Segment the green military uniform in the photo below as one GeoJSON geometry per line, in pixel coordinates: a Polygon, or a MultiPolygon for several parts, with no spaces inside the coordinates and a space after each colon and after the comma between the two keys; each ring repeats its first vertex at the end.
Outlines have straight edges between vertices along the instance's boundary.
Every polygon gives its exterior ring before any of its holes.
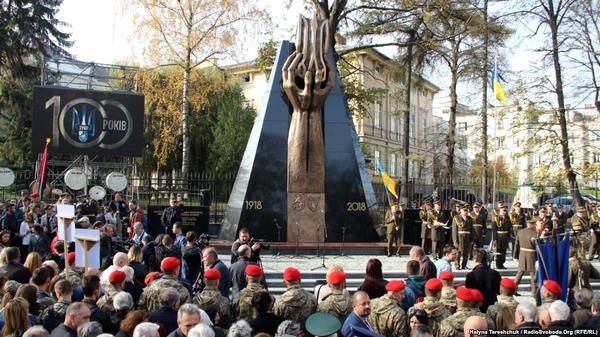
{"type": "Polygon", "coordinates": [[[590,283],[590,278],[595,279],[600,279],[600,272],[588,261],[584,259],[572,257],[569,260],[569,281],[568,286],[572,293],[584,288],[592,289],[590,283]]]}
{"type": "Polygon", "coordinates": [[[352,300],[349,294],[345,294],[343,290],[332,289],[332,292],[328,295],[318,304],[317,311],[327,313],[337,318],[340,322],[344,322],[346,320],[347,316],[352,310],[352,300]]]}
{"type": "Polygon", "coordinates": [[[590,227],[592,231],[591,236],[592,241],[590,246],[589,253],[590,259],[593,259],[594,255],[600,255],[600,210],[590,213],[589,218],[590,227]]]}
{"type": "Polygon", "coordinates": [[[589,249],[591,245],[591,241],[590,224],[589,220],[587,216],[580,216],[579,214],[575,214],[571,219],[572,227],[575,232],[575,237],[577,244],[577,256],[585,259],[585,254],[589,249]]]}
{"type": "Polygon", "coordinates": [[[445,239],[445,231],[444,227],[448,220],[446,216],[441,209],[439,212],[432,208],[429,213],[429,218],[432,224],[431,234],[432,246],[432,253],[440,259],[443,255],[443,250],[445,239]]]}
{"type": "Polygon", "coordinates": [[[530,279],[531,292],[535,295],[536,291],[535,281],[536,277],[536,247],[537,233],[535,229],[529,227],[520,230],[517,234],[517,239],[520,249],[518,271],[515,278],[515,283],[518,285],[524,273],[529,271],[530,279]]]}
{"type": "Polygon", "coordinates": [[[518,232],[526,226],[526,217],[522,209],[517,213],[514,207],[509,214],[509,218],[512,228],[511,235],[512,251],[512,255],[513,259],[519,259],[520,247],[517,238],[518,232]]]}
{"type": "Polygon", "coordinates": [[[288,287],[286,291],[282,295],[277,298],[273,307],[273,313],[281,317],[286,320],[293,320],[299,322],[305,322],[308,317],[313,313],[314,313],[317,307],[317,301],[315,297],[300,286],[300,284],[295,284],[288,287]]]}
{"type": "Polygon", "coordinates": [[[99,298],[97,302],[97,307],[98,305],[99,309],[107,313],[111,313],[115,311],[114,309],[113,302],[114,297],[122,290],[118,288],[111,284],[110,284],[106,293],[99,298]]]}
{"type": "Polygon", "coordinates": [[[458,243],[459,256],[456,261],[457,266],[460,260],[460,269],[466,269],[469,255],[470,255],[471,238],[472,228],[472,218],[468,216],[464,219],[462,215],[458,215],[453,218],[453,239],[455,243],[458,243]]]}
{"type": "Polygon", "coordinates": [[[456,303],[456,291],[454,287],[446,287],[446,286],[442,288],[440,303],[441,303],[448,308],[451,313],[455,313],[457,304],[456,303]]]}
{"type": "Polygon", "coordinates": [[[393,245],[396,244],[396,255],[400,256],[401,242],[401,227],[404,221],[404,216],[402,211],[398,211],[394,214],[391,210],[387,209],[385,216],[385,221],[387,229],[387,255],[391,256],[393,252],[393,245]]]}
{"type": "Polygon", "coordinates": [[[97,301],[92,298],[85,297],[81,302],[86,304],[90,310],[91,313],[90,320],[91,321],[99,322],[102,326],[104,331],[109,331],[112,327],[110,318],[110,314],[103,311],[97,306],[97,301]]]}
{"type": "Polygon", "coordinates": [[[498,302],[494,303],[494,304],[489,306],[487,310],[487,315],[489,320],[490,319],[494,322],[496,321],[496,317],[501,308],[505,306],[511,307],[515,310],[518,304],[518,303],[514,297],[515,296],[507,296],[502,295],[498,296],[498,302]]]}
{"type": "Polygon", "coordinates": [[[566,230],[566,226],[568,222],[569,217],[566,211],[565,213],[562,208],[558,208],[560,209],[556,212],[556,216],[557,218],[556,223],[555,230],[557,234],[561,234],[565,232],[566,230]]]}
{"type": "Polygon", "coordinates": [[[505,269],[504,264],[506,257],[506,253],[508,246],[510,238],[511,224],[508,216],[504,216],[498,215],[492,227],[493,235],[496,242],[496,252],[497,254],[495,258],[496,264],[497,269],[505,269]]]}
{"type": "Polygon", "coordinates": [[[201,308],[206,308],[212,306],[216,306],[219,308],[219,312],[220,318],[219,325],[223,327],[228,327],[231,320],[230,304],[228,299],[222,295],[220,291],[217,286],[206,286],[203,291],[197,294],[192,301],[192,302],[196,304],[201,308]]]}
{"type": "Polygon", "coordinates": [[[428,315],[428,325],[432,328],[433,332],[433,336],[437,336],[441,324],[444,320],[452,315],[452,312],[439,300],[435,297],[426,296],[423,302],[417,303],[409,309],[408,313],[409,317],[414,309],[422,309],[426,311],[428,315]]]}
{"type": "Polygon", "coordinates": [[[368,321],[371,325],[374,331],[386,337],[407,337],[409,336],[407,315],[394,298],[390,295],[387,294],[375,299],[371,303],[371,312],[368,317],[368,321]]]}
{"type": "Polygon", "coordinates": [[[431,223],[429,217],[429,209],[424,206],[419,212],[419,217],[421,221],[421,236],[422,242],[421,246],[426,252],[430,246],[431,238],[431,223]]]}
{"type": "Polygon", "coordinates": [[[81,274],[77,271],[72,268],[72,267],[69,269],[69,273],[67,277],[66,272],[66,270],[63,270],[59,275],[64,277],[71,282],[72,286],[75,287],[81,287],[82,283],[81,278],[81,274]]]}
{"type": "MultiPolygon", "coordinates": [[[[256,316],[256,311],[252,304],[252,298],[256,293],[261,292],[267,292],[261,284],[251,282],[247,286],[234,296],[232,304],[232,311],[233,317],[237,320],[244,320],[248,321],[254,319],[256,316]]],[[[272,299],[272,305],[275,300],[271,295],[272,299]]]]}
{"type": "Polygon", "coordinates": [[[65,320],[66,313],[68,306],[72,303],[60,300],[54,304],[43,311],[40,317],[40,321],[46,330],[51,331],[57,326],[65,320]]]}
{"type": "Polygon", "coordinates": [[[479,311],[472,308],[457,308],[456,313],[444,320],[440,326],[439,332],[436,337],[464,337],[464,325],[467,319],[472,316],[476,315],[485,318],[488,322],[488,329],[493,329],[495,325],[490,320],[487,316],[479,311]]]}
{"type": "Polygon", "coordinates": [[[160,309],[159,296],[162,290],[169,287],[175,288],[179,292],[181,305],[190,302],[190,293],[177,279],[170,275],[162,274],[160,278],[152,282],[149,286],[145,288],[138,302],[138,310],[146,310],[148,313],[160,309]]]}

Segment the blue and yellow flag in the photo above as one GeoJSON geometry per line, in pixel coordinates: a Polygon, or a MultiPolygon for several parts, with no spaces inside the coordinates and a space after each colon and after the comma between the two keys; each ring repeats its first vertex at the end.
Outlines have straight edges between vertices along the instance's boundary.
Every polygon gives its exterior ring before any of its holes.
{"type": "Polygon", "coordinates": [[[498,100],[504,103],[508,103],[506,98],[502,87],[500,83],[500,77],[498,71],[497,64],[495,61],[494,66],[492,72],[492,85],[495,96],[498,100]]]}
{"type": "Polygon", "coordinates": [[[396,185],[394,180],[388,175],[382,162],[379,158],[378,163],[382,179],[384,184],[390,193],[396,197],[397,200],[398,196],[396,192],[396,185]]]}

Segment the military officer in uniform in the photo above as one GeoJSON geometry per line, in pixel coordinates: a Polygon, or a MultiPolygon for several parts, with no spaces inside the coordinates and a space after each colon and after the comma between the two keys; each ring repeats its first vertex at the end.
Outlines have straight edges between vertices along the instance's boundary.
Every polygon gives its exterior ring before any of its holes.
{"type": "MultiPolygon", "coordinates": [[[[468,317],[477,315],[487,320],[487,316],[479,311],[479,310],[472,308],[473,295],[470,289],[461,286],[456,289],[457,307],[457,311],[452,315],[443,321],[439,328],[439,332],[435,337],[460,337],[464,336],[464,326],[468,317]]],[[[493,324],[489,327],[492,328],[493,324]]]]}
{"type": "Polygon", "coordinates": [[[489,306],[487,310],[487,314],[488,318],[495,322],[497,314],[502,307],[511,307],[514,311],[518,304],[514,296],[516,292],[517,286],[514,281],[508,278],[503,278],[500,283],[500,294],[498,297],[498,302],[495,303],[489,306]]]}
{"type": "Polygon", "coordinates": [[[590,282],[590,278],[596,279],[600,278],[600,273],[590,262],[585,259],[579,258],[577,257],[575,249],[572,246],[570,250],[569,265],[569,281],[568,286],[570,290],[570,294],[574,294],[576,290],[577,291],[583,288],[587,288],[592,290],[590,282]]]}
{"type": "Polygon", "coordinates": [[[452,313],[456,312],[456,293],[453,282],[454,276],[454,272],[445,271],[440,273],[439,277],[443,285],[443,289],[442,287],[440,302],[446,306],[449,310],[452,313]]]}
{"type": "Polygon", "coordinates": [[[331,290],[331,293],[325,296],[322,301],[318,304],[317,311],[327,313],[337,318],[339,321],[344,322],[352,310],[352,300],[350,296],[345,290],[345,286],[346,276],[344,272],[339,270],[337,270],[327,274],[327,281],[328,285],[331,290]]]}
{"type": "Polygon", "coordinates": [[[284,270],[283,277],[287,289],[282,295],[277,298],[273,307],[273,313],[280,316],[285,320],[293,320],[299,322],[305,322],[308,317],[313,313],[314,313],[317,307],[317,300],[313,295],[302,288],[300,284],[301,280],[301,275],[299,270],[293,267],[289,267],[284,270]]]}
{"type": "Polygon", "coordinates": [[[542,221],[543,226],[546,232],[550,235],[552,232],[553,228],[551,218],[548,214],[546,208],[541,208],[539,211],[539,215],[538,219],[542,221]]]}
{"type": "Polygon", "coordinates": [[[519,258],[519,247],[517,237],[518,231],[526,226],[526,217],[521,207],[521,202],[515,202],[512,207],[511,211],[509,214],[509,219],[511,223],[512,227],[511,237],[512,241],[512,255],[514,260],[519,258]]]}
{"type": "Polygon", "coordinates": [[[387,294],[375,299],[371,303],[371,312],[368,319],[374,331],[386,337],[409,337],[408,326],[408,319],[406,314],[400,305],[404,296],[405,283],[401,280],[391,280],[386,286],[387,294]]]}
{"type": "Polygon", "coordinates": [[[190,302],[190,293],[182,284],[178,279],[180,270],[180,260],[174,257],[167,257],[162,260],[161,265],[161,269],[163,273],[159,278],[152,282],[149,286],[145,288],[138,302],[138,309],[147,311],[148,312],[152,312],[160,308],[159,297],[162,290],[169,287],[175,288],[180,294],[180,305],[190,302]]]}
{"type": "Polygon", "coordinates": [[[473,206],[473,211],[469,214],[473,221],[472,242],[470,251],[472,252],[474,248],[483,248],[486,228],[487,217],[487,213],[480,202],[475,202],[473,206]]]}
{"type": "Polygon", "coordinates": [[[206,285],[202,292],[198,293],[193,300],[194,304],[196,304],[201,308],[207,308],[211,306],[214,306],[218,308],[218,312],[220,317],[219,324],[222,328],[228,327],[231,320],[231,313],[229,299],[223,296],[218,288],[218,284],[222,274],[216,269],[207,269],[204,273],[204,281],[206,285]]]}
{"type": "Polygon", "coordinates": [[[425,283],[425,297],[423,302],[417,303],[409,309],[408,313],[409,317],[414,309],[422,309],[426,311],[428,315],[428,325],[432,328],[434,337],[436,336],[442,321],[452,315],[451,311],[440,301],[443,287],[442,281],[440,279],[432,278],[425,283]]]}
{"type": "Polygon", "coordinates": [[[472,218],[468,216],[468,209],[465,204],[461,209],[461,213],[453,218],[453,238],[454,242],[458,243],[459,256],[456,263],[460,266],[459,269],[466,269],[469,256],[470,252],[471,241],[472,225],[472,218]]]}
{"type": "Polygon", "coordinates": [[[586,258],[585,254],[589,249],[591,245],[591,241],[590,224],[586,207],[578,207],[577,212],[571,219],[572,229],[574,233],[574,236],[577,242],[577,253],[579,258],[586,258]]]}
{"type": "Polygon", "coordinates": [[[595,206],[589,216],[591,231],[592,229],[591,236],[592,241],[589,252],[590,260],[592,260],[596,254],[600,257],[600,206],[595,206]]]}
{"type": "Polygon", "coordinates": [[[539,206],[537,203],[533,203],[532,206],[532,208],[528,215],[529,215],[528,219],[531,219],[539,217],[539,206]]]}
{"type": "Polygon", "coordinates": [[[427,200],[422,207],[419,213],[419,215],[421,222],[421,236],[422,242],[421,247],[427,252],[431,247],[431,224],[429,216],[431,209],[431,203],[427,200]]]}
{"type": "Polygon", "coordinates": [[[387,229],[387,255],[388,257],[392,256],[393,248],[394,243],[396,247],[395,254],[400,257],[401,241],[401,228],[404,220],[403,205],[396,202],[392,202],[390,209],[386,212],[385,216],[385,220],[387,229]]]}
{"type": "MultiPolygon", "coordinates": [[[[253,320],[257,314],[255,309],[252,305],[252,299],[254,295],[260,292],[267,292],[264,288],[261,283],[264,274],[262,269],[258,265],[250,264],[245,267],[245,276],[248,283],[246,287],[239,292],[233,297],[232,308],[233,317],[237,320],[253,320]]],[[[271,305],[276,300],[271,296],[271,305]]]]}
{"type": "Polygon", "coordinates": [[[564,209],[563,205],[559,204],[557,207],[557,211],[555,213],[557,220],[555,226],[556,234],[561,234],[565,232],[569,217],[567,213],[564,209]]]}
{"type": "Polygon", "coordinates": [[[493,234],[495,242],[495,250],[496,256],[495,260],[497,269],[505,269],[504,264],[506,257],[506,252],[508,247],[509,239],[510,241],[511,224],[507,214],[507,210],[506,206],[500,208],[497,218],[492,227],[493,234]]]}
{"type": "Polygon", "coordinates": [[[527,227],[521,230],[517,234],[518,245],[520,249],[518,271],[515,277],[515,283],[518,285],[524,273],[529,271],[530,279],[530,284],[533,297],[535,298],[536,291],[535,282],[536,269],[535,265],[536,261],[536,242],[538,235],[535,228],[537,222],[533,219],[529,219],[527,222],[527,227]]]}
{"type": "Polygon", "coordinates": [[[505,206],[505,205],[504,201],[498,201],[497,203],[497,207],[492,210],[492,222],[495,222],[501,208],[505,206]]]}
{"type": "Polygon", "coordinates": [[[431,232],[432,248],[432,252],[435,258],[441,258],[443,255],[443,250],[445,239],[445,228],[447,224],[448,220],[446,214],[442,210],[440,201],[436,200],[434,203],[434,208],[430,211],[429,216],[432,226],[431,232]]]}

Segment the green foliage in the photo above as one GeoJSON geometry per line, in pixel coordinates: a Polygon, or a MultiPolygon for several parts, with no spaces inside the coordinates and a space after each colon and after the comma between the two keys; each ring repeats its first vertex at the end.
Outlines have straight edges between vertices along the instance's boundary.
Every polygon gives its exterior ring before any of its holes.
{"type": "MultiPolygon", "coordinates": [[[[506,161],[503,156],[499,156],[496,160],[488,160],[487,170],[488,172],[488,177],[493,177],[494,173],[494,167],[495,165],[496,178],[498,183],[502,185],[513,185],[515,178],[510,170],[506,161]]],[[[480,182],[483,175],[483,162],[481,153],[478,153],[472,161],[471,164],[471,171],[469,175],[476,182],[480,182]]]]}
{"type": "Polygon", "coordinates": [[[353,113],[354,117],[359,119],[364,118],[369,116],[369,105],[377,102],[387,94],[388,89],[379,87],[373,87],[369,88],[365,87],[361,80],[361,70],[357,68],[357,61],[355,56],[351,55],[347,55],[339,59],[338,66],[345,94],[348,100],[348,104],[353,113]]]}
{"type": "Polygon", "coordinates": [[[267,79],[270,71],[273,66],[277,52],[277,49],[279,44],[276,40],[271,40],[262,44],[258,52],[258,56],[255,61],[255,65],[257,66],[259,70],[267,74],[267,79]]]}

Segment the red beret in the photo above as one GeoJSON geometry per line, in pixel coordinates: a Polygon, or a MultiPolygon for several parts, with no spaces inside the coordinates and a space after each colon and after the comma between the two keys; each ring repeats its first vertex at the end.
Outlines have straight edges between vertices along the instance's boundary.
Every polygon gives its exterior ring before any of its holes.
{"type": "Polygon", "coordinates": [[[114,270],[109,276],[109,281],[111,284],[115,284],[123,282],[125,280],[126,276],[125,272],[124,272],[120,270],[114,270]]]}
{"type": "Polygon", "coordinates": [[[175,269],[179,267],[180,265],[180,260],[174,257],[166,257],[168,258],[164,258],[161,263],[161,270],[166,271],[170,271],[175,269]]]}
{"type": "Polygon", "coordinates": [[[452,273],[454,272],[444,271],[440,273],[439,278],[439,279],[444,280],[453,280],[454,278],[454,274],[452,273]]]}
{"type": "Polygon", "coordinates": [[[401,280],[392,280],[391,282],[390,280],[386,286],[386,290],[391,291],[399,291],[404,289],[405,287],[405,282],[401,280]]]}
{"type": "Polygon", "coordinates": [[[75,262],[76,257],[76,253],[75,252],[71,252],[67,254],[67,259],[69,263],[70,264],[74,264],[75,262]]]}
{"type": "Polygon", "coordinates": [[[205,278],[211,280],[215,280],[220,279],[221,275],[221,273],[216,269],[207,269],[206,271],[205,269],[204,276],[205,278]]]}
{"type": "Polygon", "coordinates": [[[442,289],[443,287],[442,281],[436,278],[430,278],[425,284],[425,288],[432,291],[437,291],[442,289]]]}
{"type": "Polygon", "coordinates": [[[257,265],[251,264],[246,266],[245,273],[248,276],[259,277],[263,276],[263,270],[257,265]]]}
{"type": "Polygon", "coordinates": [[[470,289],[470,290],[472,294],[472,300],[474,301],[483,302],[484,300],[484,298],[481,292],[477,289],[470,289]]]}
{"type": "Polygon", "coordinates": [[[328,276],[328,283],[335,285],[340,284],[346,281],[346,275],[344,272],[340,271],[332,271],[328,276]]]}
{"type": "Polygon", "coordinates": [[[291,267],[289,267],[285,269],[283,275],[284,280],[289,281],[293,281],[300,280],[301,276],[301,274],[299,270],[295,268],[291,267]]]}
{"type": "Polygon", "coordinates": [[[31,194],[30,197],[32,198],[39,197],[39,193],[35,192],[31,194]]]}
{"type": "Polygon", "coordinates": [[[500,283],[504,288],[511,289],[516,289],[517,287],[515,282],[509,278],[503,278],[500,283]]]}
{"type": "Polygon", "coordinates": [[[149,284],[160,276],[160,272],[151,272],[147,274],[144,280],[144,282],[146,285],[150,285],[149,284]]]}
{"type": "Polygon", "coordinates": [[[561,294],[561,288],[559,284],[556,281],[552,280],[546,280],[543,282],[543,286],[553,293],[559,295],[561,294]]]}
{"type": "Polygon", "coordinates": [[[461,286],[456,289],[456,297],[464,301],[471,301],[473,300],[473,296],[471,291],[467,288],[463,286],[461,286]]]}

